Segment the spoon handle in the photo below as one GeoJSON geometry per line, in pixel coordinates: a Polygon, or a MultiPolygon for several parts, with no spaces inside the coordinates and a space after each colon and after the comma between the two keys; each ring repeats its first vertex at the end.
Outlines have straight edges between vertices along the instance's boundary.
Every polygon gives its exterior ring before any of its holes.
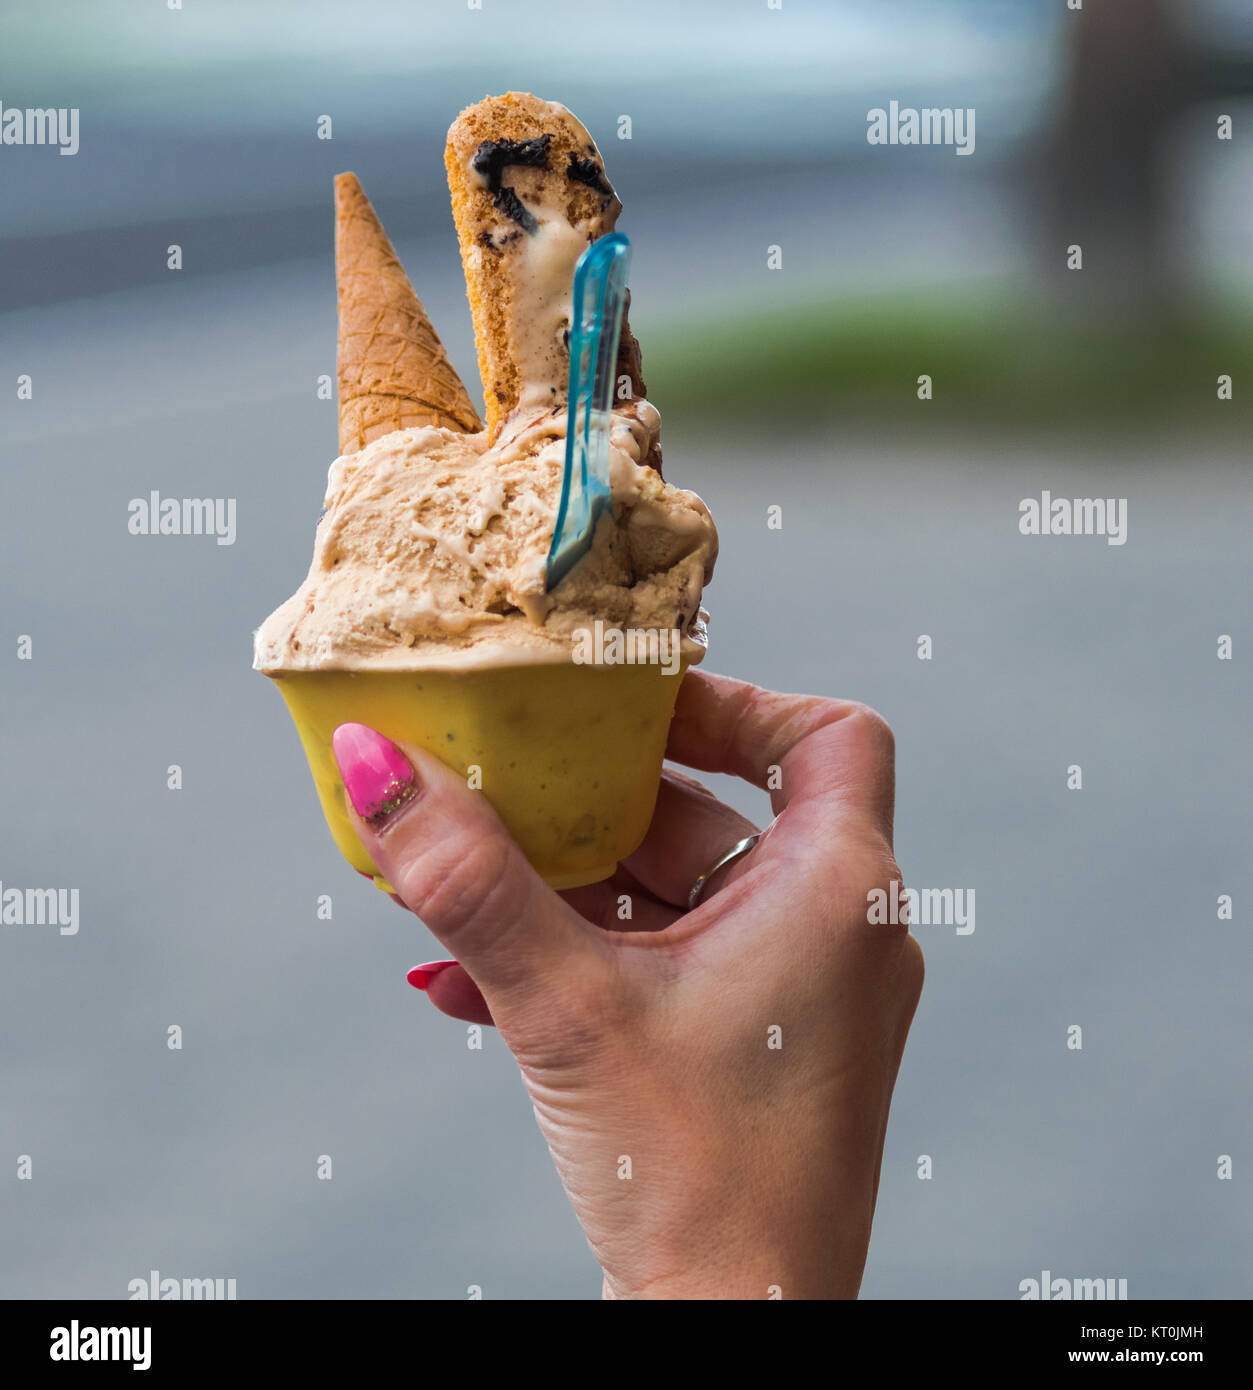
{"type": "Polygon", "coordinates": [[[566,445],[562,492],[547,564],[547,586],[550,591],[590,548],[600,515],[612,507],[609,467],[609,440],[617,359],[631,253],[627,236],[615,232],[598,240],[583,253],[576,267],[573,291],[566,445]]]}

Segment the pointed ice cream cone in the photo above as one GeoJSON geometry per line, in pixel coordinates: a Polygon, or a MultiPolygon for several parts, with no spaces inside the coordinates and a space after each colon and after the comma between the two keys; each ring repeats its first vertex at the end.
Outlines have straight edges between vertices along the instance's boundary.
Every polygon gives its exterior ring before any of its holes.
{"type": "Polygon", "coordinates": [[[475,433],[483,428],[475,410],[355,174],[345,172],[335,179],[338,312],[339,447],[342,454],[356,452],[373,439],[397,429],[425,426],[475,433]]]}

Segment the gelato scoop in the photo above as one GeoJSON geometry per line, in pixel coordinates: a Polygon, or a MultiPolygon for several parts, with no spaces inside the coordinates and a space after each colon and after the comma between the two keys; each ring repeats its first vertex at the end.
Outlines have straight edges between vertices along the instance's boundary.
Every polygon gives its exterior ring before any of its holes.
{"type": "Polygon", "coordinates": [[[566,421],[564,408],[522,410],[511,416],[494,445],[485,432],[467,436],[430,428],[393,431],[332,464],[310,575],[297,593],[264,624],[255,647],[260,669],[399,668],[516,660],[570,660],[573,636],[599,620],[617,627],[679,630],[694,661],[702,654],[701,592],[713,559],[714,533],[707,510],[694,494],[664,484],[656,470],[644,464],[661,423],[653,407],[640,399],[616,411],[610,447],[614,518],[603,520],[590,552],[551,593],[546,592],[545,562],[561,492],[566,421]]]}

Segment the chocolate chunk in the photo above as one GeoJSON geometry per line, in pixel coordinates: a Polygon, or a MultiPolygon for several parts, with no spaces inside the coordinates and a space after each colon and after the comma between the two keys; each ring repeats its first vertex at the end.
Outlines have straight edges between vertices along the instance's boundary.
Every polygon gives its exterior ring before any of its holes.
{"type": "Polygon", "coordinates": [[[494,205],[530,235],[538,231],[538,221],[523,205],[512,188],[502,185],[502,173],[508,166],[548,167],[548,148],[553,136],[545,134],[528,141],[485,141],[478,148],[472,161],[473,169],[486,179],[488,188],[493,195],[494,205]]]}
{"type": "Polygon", "coordinates": [[[568,157],[567,176],[572,180],[584,184],[609,197],[615,196],[614,190],[606,179],[600,166],[594,159],[578,157],[572,150],[568,157]]]}
{"type": "Polygon", "coordinates": [[[496,191],[494,199],[495,206],[509,217],[529,234],[537,233],[539,223],[535,217],[521,202],[512,187],[503,186],[496,191]]]}
{"type": "Polygon", "coordinates": [[[486,141],[479,146],[472,161],[474,170],[486,178],[489,190],[494,194],[500,192],[503,170],[510,165],[518,165],[528,167],[548,167],[548,148],[553,136],[546,134],[527,141],[486,141]]]}

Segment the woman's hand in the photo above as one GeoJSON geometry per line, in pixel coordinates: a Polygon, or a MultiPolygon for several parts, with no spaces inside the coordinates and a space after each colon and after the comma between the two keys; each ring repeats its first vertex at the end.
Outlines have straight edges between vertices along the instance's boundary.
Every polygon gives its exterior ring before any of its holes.
{"type": "Polygon", "coordinates": [[[893,738],[883,719],[862,705],[775,692],[691,671],[681,687],[667,752],[670,759],[698,769],[731,773],[770,791],[775,818],[752,851],[714,877],[696,909],[687,911],[688,892],[701,873],[754,827],[689,778],[667,771],[647,839],[608,882],[557,894],[535,874],[481,793],[421,749],[395,747],[362,725],[341,726],[334,744],[363,841],[398,895],[459,962],[413,972],[438,1009],[460,1019],[496,1024],[519,1064],[541,1129],[604,1276],[606,1297],[854,1298],[864,1267],[892,1089],[923,978],[921,951],[905,927],[869,925],[867,894],[901,878],[893,857],[893,738]]]}

